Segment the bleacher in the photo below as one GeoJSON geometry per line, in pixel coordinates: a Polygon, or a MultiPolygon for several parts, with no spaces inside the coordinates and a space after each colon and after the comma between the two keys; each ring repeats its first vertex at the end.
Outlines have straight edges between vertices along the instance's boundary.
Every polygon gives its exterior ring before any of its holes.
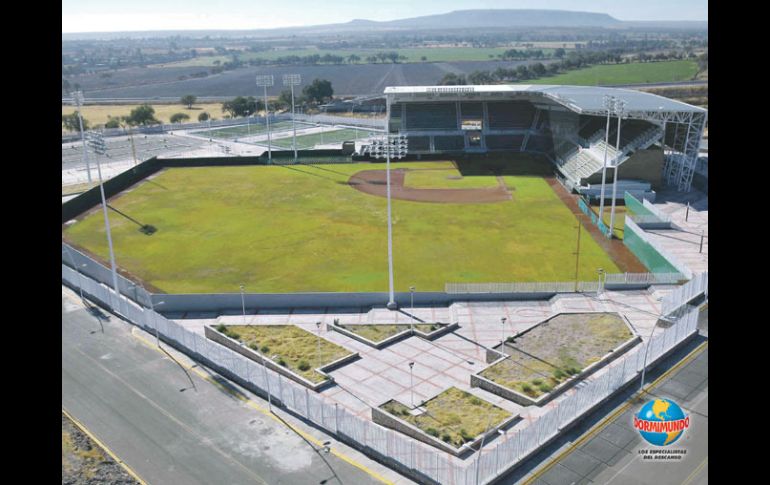
{"type": "Polygon", "coordinates": [[[464,149],[464,136],[434,136],[434,146],[436,151],[460,151],[464,149]]]}
{"type": "Polygon", "coordinates": [[[524,101],[513,101],[499,102],[487,102],[488,121],[490,129],[527,129],[531,126],[535,112],[535,108],[530,102],[524,101]]]}
{"type": "Polygon", "coordinates": [[[538,134],[530,136],[527,144],[526,151],[536,152],[543,153],[551,153],[553,149],[553,144],[552,137],[538,134]]]}
{"type": "Polygon", "coordinates": [[[493,149],[520,150],[524,137],[523,135],[488,135],[485,137],[487,149],[493,149]]]}
{"type": "Polygon", "coordinates": [[[405,120],[406,130],[430,130],[434,131],[443,130],[458,130],[456,106],[454,103],[407,103],[406,107],[405,120]]]}

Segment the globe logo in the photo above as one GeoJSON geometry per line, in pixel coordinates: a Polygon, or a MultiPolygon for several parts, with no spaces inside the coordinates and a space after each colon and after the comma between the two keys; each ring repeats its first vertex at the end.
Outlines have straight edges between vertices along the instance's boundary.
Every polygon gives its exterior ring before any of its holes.
{"type": "Polygon", "coordinates": [[[668,399],[656,399],[646,403],[634,418],[634,428],[638,430],[643,438],[652,445],[659,446],[668,446],[677,441],[682,435],[684,430],[690,427],[690,417],[686,416],[679,405],[668,399]]]}

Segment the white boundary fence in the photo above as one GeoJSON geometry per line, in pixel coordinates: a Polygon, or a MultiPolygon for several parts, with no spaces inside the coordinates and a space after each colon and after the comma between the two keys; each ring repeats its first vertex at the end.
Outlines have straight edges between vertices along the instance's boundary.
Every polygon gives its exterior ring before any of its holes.
{"type": "MultiPolygon", "coordinates": [[[[62,279],[77,289],[82,284],[83,292],[107,305],[128,320],[150,332],[157,330],[164,340],[202,361],[228,377],[262,395],[268,391],[288,410],[333,433],[346,442],[381,460],[422,483],[438,483],[444,485],[467,485],[488,483],[535,451],[588,411],[635,378],[641,371],[645,357],[645,345],[638,346],[560,397],[541,416],[529,416],[500,438],[494,440],[466,460],[461,460],[395,431],[365,420],[306,388],[219,344],[123,297],[118,296],[108,287],[62,264],[62,279]]],[[[698,309],[691,306],[672,326],[662,329],[646,345],[650,349],[645,361],[650,365],[697,331],[698,309]]]]}
{"type": "Polygon", "coordinates": [[[667,315],[673,312],[690,301],[697,296],[702,293],[708,296],[708,272],[703,272],[695,275],[690,281],[683,285],[676,288],[662,299],[662,314],[667,315]]]}

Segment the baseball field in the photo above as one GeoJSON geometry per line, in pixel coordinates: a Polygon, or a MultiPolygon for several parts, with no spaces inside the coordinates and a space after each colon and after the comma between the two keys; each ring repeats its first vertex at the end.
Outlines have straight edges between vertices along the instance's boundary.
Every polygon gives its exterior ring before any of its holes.
{"type": "MultiPolygon", "coordinates": [[[[117,265],[158,290],[171,293],[237,292],[242,283],[248,292],[387,291],[387,210],[383,195],[384,164],[357,163],[353,164],[176,168],[161,171],[108,201],[117,265]],[[142,225],[153,225],[154,231],[139,231],[142,225]]],[[[443,291],[446,282],[573,281],[575,276],[577,220],[541,175],[504,171],[494,175],[484,170],[467,170],[473,163],[423,162],[392,163],[395,291],[406,291],[413,285],[420,291],[443,291]]],[[[99,206],[64,227],[64,239],[108,261],[108,253],[102,213],[99,206]]],[[[593,280],[599,267],[611,273],[620,271],[608,254],[584,230],[580,244],[579,279],[593,280]]]]}

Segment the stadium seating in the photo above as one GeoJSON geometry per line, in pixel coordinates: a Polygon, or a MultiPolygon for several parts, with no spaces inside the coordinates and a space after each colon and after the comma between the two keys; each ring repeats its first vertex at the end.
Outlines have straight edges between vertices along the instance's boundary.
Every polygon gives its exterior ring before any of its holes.
{"type": "Polygon", "coordinates": [[[434,146],[436,151],[460,151],[464,149],[464,136],[434,136],[434,146]]]}
{"type": "Polygon", "coordinates": [[[488,135],[485,137],[487,149],[495,149],[520,150],[524,136],[520,135],[488,135]]]}
{"type": "Polygon", "coordinates": [[[410,103],[406,105],[405,130],[456,130],[460,128],[457,125],[457,115],[455,103],[410,103]]]}
{"type": "Polygon", "coordinates": [[[489,129],[509,129],[514,128],[525,129],[530,128],[534,117],[535,109],[531,103],[526,101],[510,101],[506,102],[487,102],[489,129]]]}

